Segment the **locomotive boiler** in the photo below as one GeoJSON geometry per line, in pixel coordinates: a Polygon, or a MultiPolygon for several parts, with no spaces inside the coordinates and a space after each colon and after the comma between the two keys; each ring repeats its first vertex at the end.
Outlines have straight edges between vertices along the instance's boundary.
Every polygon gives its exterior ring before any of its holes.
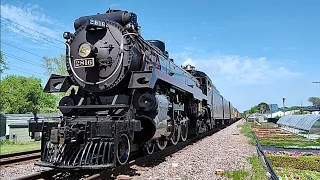
{"type": "Polygon", "coordinates": [[[58,107],[62,114],[59,121],[53,123],[37,121],[30,123],[29,127],[31,132],[42,131],[41,146],[41,160],[38,165],[58,168],[73,169],[101,169],[124,164],[128,162],[131,152],[143,150],[142,153],[151,154],[156,150],[162,150],[168,145],[175,145],[180,141],[186,141],[189,136],[193,136],[210,130],[222,124],[226,125],[237,118],[231,104],[222,97],[207,75],[190,65],[183,67],[176,65],[166,49],[165,43],[159,40],[145,40],[141,35],[137,15],[134,13],[121,10],[108,10],[106,13],[80,17],[74,21],[75,33],[66,32],[62,35],[66,40],[66,65],[68,76],[52,74],[43,90],[48,93],[68,92],[61,100],[58,107]]]}

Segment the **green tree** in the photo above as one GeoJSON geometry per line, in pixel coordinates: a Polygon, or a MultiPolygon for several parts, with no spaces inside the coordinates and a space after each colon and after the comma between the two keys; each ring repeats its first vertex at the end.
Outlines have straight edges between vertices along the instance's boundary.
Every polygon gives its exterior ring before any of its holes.
{"type": "Polygon", "coordinates": [[[312,103],[313,106],[320,105],[320,98],[318,97],[311,97],[307,100],[312,103]]]}
{"type": "Polygon", "coordinates": [[[43,64],[46,70],[45,75],[49,75],[50,76],[52,74],[64,75],[68,75],[66,67],[66,56],[61,54],[60,53],[60,57],[56,58],[57,57],[51,58],[47,57],[43,57],[42,62],[43,60],[43,64]]]}
{"type": "Polygon", "coordinates": [[[269,105],[267,103],[263,102],[259,103],[259,104],[254,106],[248,110],[244,111],[244,113],[245,115],[250,114],[258,113],[260,113],[258,112],[265,113],[270,110],[269,105]]]}
{"type": "Polygon", "coordinates": [[[289,111],[296,110],[298,110],[298,107],[297,106],[293,106],[289,108],[289,111]]]}
{"type": "MultiPolygon", "coordinates": [[[[42,61],[45,68],[46,69],[45,74],[46,75],[56,74],[61,75],[67,76],[68,74],[66,67],[66,56],[61,54],[60,53],[60,57],[56,58],[57,57],[51,58],[47,57],[43,57],[42,61]]],[[[78,87],[76,86],[71,86],[71,87],[68,91],[64,93],[64,92],[57,93],[58,99],[60,99],[65,96],[70,94],[72,88],[74,88],[76,91],[77,93],[78,87]]]]}
{"type": "Polygon", "coordinates": [[[280,119],[282,117],[278,115],[274,118],[276,119],[280,119]]]}
{"type": "Polygon", "coordinates": [[[308,114],[309,113],[305,112],[301,109],[298,110],[300,111],[293,113],[295,114],[299,114],[297,115],[301,114],[300,115],[304,114],[308,114]]]}
{"type": "Polygon", "coordinates": [[[261,113],[265,113],[270,110],[269,107],[269,105],[267,103],[263,102],[262,102],[258,104],[258,109],[259,109],[261,113]]]}
{"type": "Polygon", "coordinates": [[[253,107],[247,112],[250,114],[256,113],[259,112],[259,109],[257,105],[253,107]]]}
{"type": "Polygon", "coordinates": [[[1,74],[6,70],[8,69],[7,63],[5,62],[5,58],[1,50],[0,52],[0,74],[1,74]]]}
{"type": "Polygon", "coordinates": [[[41,79],[32,77],[29,78],[21,76],[10,75],[6,77],[0,81],[1,85],[0,90],[0,102],[1,106],[0,107],[3,112],[11,114],[14,113],[24,114],[25,113],[33,113],[34,115],[38,113],[56,112],[56,108],[57,96],[50,94],[43,93],[43,89],[41,86],[41,79]]]}

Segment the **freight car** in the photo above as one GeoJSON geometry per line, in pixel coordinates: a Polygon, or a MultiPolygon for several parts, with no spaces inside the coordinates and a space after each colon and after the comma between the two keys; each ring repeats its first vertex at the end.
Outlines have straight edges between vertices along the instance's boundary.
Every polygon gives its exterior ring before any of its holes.
{"type": "Polygon", "coordinates": [[[169,145],[175,145],[180,141],[185,141],[191,136],[195,136],[222,125],[227,125],[239,118],[235,115],[236,109],[223,97],[206,74],[189,65],[183,67],[175,64],[165,47],[165,43],[159,40],[145,40],[141,35],[136,13],[119,10],[108,10],[106,13],[81,17],[74,22],[75,33],[66,32],[62,35],[66,40],[66,65],[68,76],[52,74],[43,91],[48,93],[69,92],[66,96],[61,99],[58,107],[63,115],[56,123],[41,122],[37,118],[29,124],[29,132],[42,132],[41,147],[41,160],[37,165],[65,169],[102,169],[127,163],[132,152],[142,150],[147,154],[151,154],[156,150],[162,150],[169,145]]]}

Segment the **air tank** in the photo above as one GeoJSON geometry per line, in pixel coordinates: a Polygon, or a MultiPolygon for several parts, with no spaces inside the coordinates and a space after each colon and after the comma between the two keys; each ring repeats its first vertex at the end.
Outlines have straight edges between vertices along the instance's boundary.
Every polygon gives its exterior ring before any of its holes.
{"type": "Polygon", "coordinates": [[[74,26],[75,30],[76,30],[84,24],[90,19],[103,21],[104,20],[109,20],[117,22],[123,26],[130,22],[132,23],[134,27],[136,27],[138,26],[137,19],[137,15],[134,13],[129,12],[125,11],[117,10],[112,11],[108,10],[105,14],[100,14],[87,16],[83,16],[79,18],[74,21],[74,26]]]}
{"type": "Polygon", "coordinates": [[[148,42],[157,47],[164,53],[165,53],[165,43],[163,41],[157,40],[147,40],[148,42]]]}

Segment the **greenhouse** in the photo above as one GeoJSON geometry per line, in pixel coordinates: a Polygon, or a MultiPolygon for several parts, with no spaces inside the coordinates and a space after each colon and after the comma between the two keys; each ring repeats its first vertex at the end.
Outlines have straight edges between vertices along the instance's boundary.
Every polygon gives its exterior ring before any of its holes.
{"type": "Polygon", "coordinates": [[[280,127],[288,131],[292,132],[310,139],[315,139],[320,138],[320,114],[308,114],[304,115],[290,115],[284,116],[279,119],[277,123],[280,127]]]}

